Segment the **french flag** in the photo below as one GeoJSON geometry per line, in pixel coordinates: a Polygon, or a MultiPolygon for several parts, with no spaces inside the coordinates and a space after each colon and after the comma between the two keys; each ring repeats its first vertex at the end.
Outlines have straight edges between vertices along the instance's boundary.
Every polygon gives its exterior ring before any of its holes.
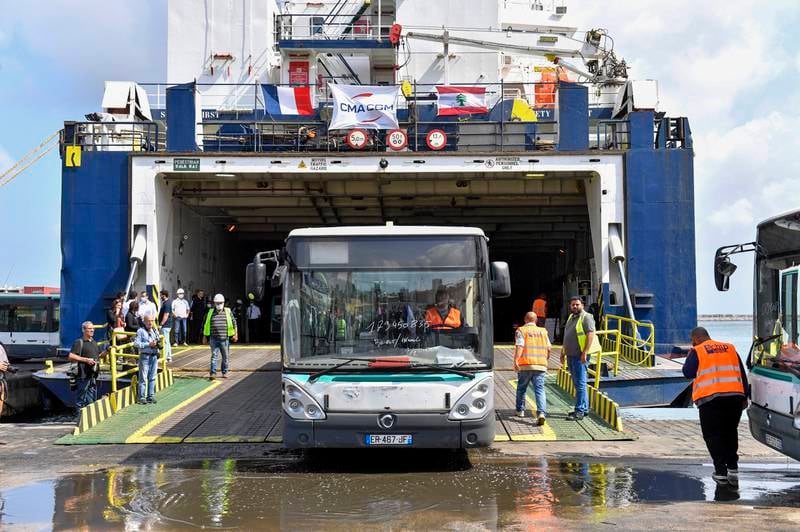
{"type": "Polygon", "coordinates": [[[309,86],[293,87],[282,87],[274,85],[264,84],[262,88],[264,96],[266,111],[271,115],[292,115],[307,116],[314,115],[314,109],[311,97],[311,89],[309,86]]]}
{"type": "Polygon", "coordinates": [[[437,101],[438,107],[438,116],[459,115],[463,114],[484,113],[488,112],[486,101],[486,87],[477,87],[437,86],[436,88],[438,95],[437,101]]]}

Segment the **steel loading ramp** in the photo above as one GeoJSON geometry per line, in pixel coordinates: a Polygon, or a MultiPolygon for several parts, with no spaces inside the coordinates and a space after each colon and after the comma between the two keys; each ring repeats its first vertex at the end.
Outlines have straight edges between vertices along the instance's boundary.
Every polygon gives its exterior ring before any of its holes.
{"type": "MultiPolygon", "coordinates": [[[[158,403],[154,405],[132,405],[84,433],[62,437],[57,443],[63,444],[138,443],[143,444],[213,443],[281,443],[281,421],[279,348],[275,346],[234,346],[231,355],[230,378],[210,381],[206,377],[209,352],[206,346],[198,346],[174,352],[173,356],[174,384],[157,395],[158,403]]],[[[553,375],[548,378],[547,386],[549,417],[545,427],[538,427],[532,417],[519,418],[513,417],[516,373],[502,367],[510,347],[497,347],[498,369],[495,374],[497,423],[495,441],[583,441],[633,439],[631,434],[617,431],[593,414],[578,422],[566,420],[566,414],[571,408],[571,397],[557,386],[553,375]]],[[[529,411],[534,403],[530,390],[527,399],[529,411]]]]}

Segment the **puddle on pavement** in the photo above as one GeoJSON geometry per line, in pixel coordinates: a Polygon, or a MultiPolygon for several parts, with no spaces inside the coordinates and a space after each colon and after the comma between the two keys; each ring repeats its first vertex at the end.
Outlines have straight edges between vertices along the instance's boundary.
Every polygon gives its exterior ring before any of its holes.
{"type": "Polygon", "coordinates": [[[633,509],[636,504],[712,500],[732,500],[765,506],[800,506],[800,473],[784,469],[743,471],[738,493],[727,488],[720,490],[708,477],[710,470],[700,467],[684,471],[662,471],[611,464],[543,460],[511,465],[483,464],[470,465],[465,455],[450,453],[372,453],[367,457],[358,453],[316,453],[306,459],[222,460],[136,465],[26,485],[0,492],[0,527],[13,524],[35,529],[105,528],[109,527],[170,529],[199,526],[250,529],[282,528],[305,529],[320,527],[339,529],[368,528],[423,529],[499,528],[564,522],[596,523],[633,509]]]}

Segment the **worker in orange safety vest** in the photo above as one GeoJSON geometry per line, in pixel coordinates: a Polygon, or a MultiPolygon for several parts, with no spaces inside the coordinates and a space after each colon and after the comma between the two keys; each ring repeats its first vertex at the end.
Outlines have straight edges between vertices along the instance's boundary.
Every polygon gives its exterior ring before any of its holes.
{"type": "Polygon", "coordinates": [[[525,324],[517,329],[515,336],[514,361],[513,366],[517,372],[516,413],[517,417],[525,417],[525,398],[528,386],[532,383],[537,409],[537,424],[540,426],[545,424],[546,412],[545,380],[551,347],[548,335],[546,330],[536,325],[537,315],[533,312],[527,312],[524,318],[525,324]]]}
{"type": "Polygon", "coordinates": [[[732,344],[711,339],[707,330],[702,327],[697,327],[691,331],[692,347],[683,366],[683,373],[687,378],[694,379],[692,387],[692,398],[698,408],[702,434],[714,464],[715,471],[711,478],[720,485],[738,486],[738,427],[743,410],[747,407],[748,385],[746,372],[738,353],[732,344]]]}
{"type": "Polygon", "coordinates": [[[537,317],[537,326],[544,327],[545,322],[547,315],[547,297],[545,293],[540,293],[538,297],[534,300],[531,311],[535,313],[537,317]]]}
{"type": "Polygon", "coordinates": [[[436,291],[435,298],[436,304],[430,307],[426,310],[425,319],[431,329],[438,330],[444,330],[460,328],[462,325],[461,314],[458,309],[450,305],[448,292],[445,288],[441,287],[436,291]]]}

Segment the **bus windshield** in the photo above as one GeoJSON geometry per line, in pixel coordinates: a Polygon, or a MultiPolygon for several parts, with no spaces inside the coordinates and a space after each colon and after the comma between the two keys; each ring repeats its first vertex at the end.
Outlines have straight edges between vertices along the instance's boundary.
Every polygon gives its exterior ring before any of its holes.
{"type": "Polygon", "coordinates": [[[357,244],[324,242],[322,248],[314,250],[313,242],[307,242],[308,250],[295,244],[288,249],[296,253],[295,268],[287,274],[285,290],[283,340],[284,362],[288,367],[299,369],[327,368],[349,358],[360,359],[346,365],[348,371],[369,366],[371,360],[397,356],[411,364],[472,368],[486,368],[491,366],[490,308],[487,296],[488,283],[479,264],[480,248],[473,239],[446,242],[439,240],[382,240],[392,252],[381,254],[380,241],[363,248],[365,239],[360,239],[357,244]],[[425,261],[425,257],[434,258],[438,252],[447,259],[425,261]],[[334,264],[340,260],[348,266],[334,264]],[[385,262],[390,255],[392,265],[385,262]],[[324,261],[315,266],[313,260],[324,261]],[[445,254],[441,245],[448,246],[445,254]]]}
{"type": "Polygon", "coordinates": [[[756,260],[755,317],[755,333],[757,337],[753,352],[752,363],[786,371],[800,371],[800,330],[798,326],[798,278],[800,274],[800,217],[795,214],[764,223],[758,229],[758,251],[756,260]]]}

